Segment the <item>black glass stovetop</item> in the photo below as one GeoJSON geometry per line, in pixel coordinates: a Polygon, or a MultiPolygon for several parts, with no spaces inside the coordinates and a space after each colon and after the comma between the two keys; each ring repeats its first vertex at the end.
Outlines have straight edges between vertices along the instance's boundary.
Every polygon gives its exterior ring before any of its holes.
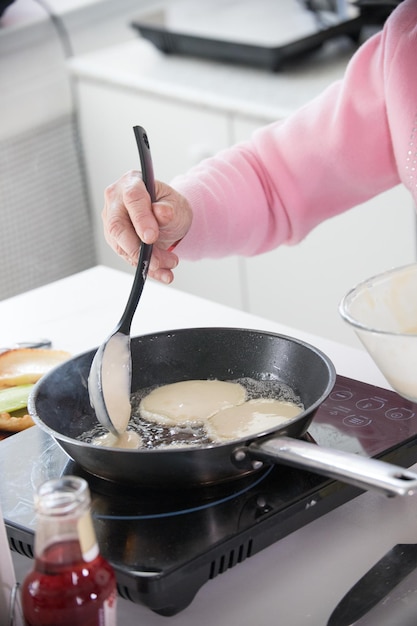
{"type": "MultiPolygon", "coordinates": [[[[174,491],[134,489],[130,486],[116,485],[84,473],[47,434],[35,427],[0,442],[0,500],[11,549],[32,557],[35,522],[33,503],[33,490],[40,482],[67,473],[82,475],[88,480],[92,496],[93,519],[102,554],[111,562],[116,571],[119,592],[124,598],[143,604],[161,615],[174,615],[186,607],[204,583],[301,527],[361,493],[360,489],[306,471],[278,465],[262,469],[259,473],[218,486],[174,491]]],[[[341,449],[365,456],[377,457],[407,467],[417,462],[417,405],[401,398],[393,392],[338,376],[333,391],[317,412],[307,436],[315,444],[341,449]]]]}

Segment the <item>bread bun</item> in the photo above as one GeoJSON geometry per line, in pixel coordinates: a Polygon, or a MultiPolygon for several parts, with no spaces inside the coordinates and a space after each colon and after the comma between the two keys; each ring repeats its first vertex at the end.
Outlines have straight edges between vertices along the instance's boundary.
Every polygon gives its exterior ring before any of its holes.
{"type": "MultiPolygon", "coordinates": [[[[60,350],[33,348],[21,348],[8,350],[0,354],[0,390],[2,390],[23,385],[28,385],[36,383],[42,376],[52,369],[71,357],[70,353],[60,350]]],[[[0,431],[7,433],[15,433],[26,429],[34,425],[32,418],[27,412],[26,407],[18,411],[13,411],[11,406],[10,412],[5,411],[0,413],[0,431]]]]}
{"type": "Polygon", "coordinates": [[[0,389],[26,384],[35,383],[46,373],[53,368],[71,357],[68,352],[59,350],[31,348],[24,348],[22,349],[12,349],[0,354],[0,389]]]}
{"type": "Polygon", "coordinates": [[[0,414],[0,431],[10,433],[14,433],[22,431],[34,425],[33,419],[29,414],[25,414],[21,416],[18,416],[5,412],[0,414]]]}

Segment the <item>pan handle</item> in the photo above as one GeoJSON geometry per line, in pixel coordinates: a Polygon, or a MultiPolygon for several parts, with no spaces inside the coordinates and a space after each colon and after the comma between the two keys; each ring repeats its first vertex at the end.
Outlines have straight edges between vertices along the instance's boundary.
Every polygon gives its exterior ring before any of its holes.
{"type": "Polygon", "coordinates": [[[398,466],[372,458],[364,457],[351,453],[324,447],[301,440],[283,436],[257,442],[253,442],[249,446],[235,450],[234,455],[235,462],[241,466],[250,459],[255,459],[254,468],[258,460],[276,463],[282,461],[284,464],[308,470],[364,489],[378,491],[388,496],[407,495],[412,495],[417,492],[417,474],[398,466]]]}

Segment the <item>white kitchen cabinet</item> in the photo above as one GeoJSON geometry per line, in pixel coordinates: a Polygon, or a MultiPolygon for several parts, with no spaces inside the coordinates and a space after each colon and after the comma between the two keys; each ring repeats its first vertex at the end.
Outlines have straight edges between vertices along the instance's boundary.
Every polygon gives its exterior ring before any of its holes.
{"type": "MultiPolygon", "coordinates": [[[[169,181],[174,175],[184,172],[197,161],[235,142],[248,138],[257,127],[286,115],[316,95],[343,72],[346,58],[322,65],[318,73],[315,68],[298,69],[294,74],[270,74],[218,64],[165,56],[141,40],[75,60],[70,66],[78,84],[81,128],[93,207],[99,259],[102,263],[126,270],[126,265],[108,247],[103,238],[100,215],[104,187],[126,170],[137,166],[138,158],[131,128],[135,123],[144,126],[149,133],[157,178],[169,181]]],[[[415,213],[408,192],[399,187],[317,227],[299,246],[281,248],[258,257],[247,259],[233,257],[216,261],[182,262],[176,272],[175,287],[317,334],[353,345],[358,345],[357,339],[339,318],[338,303],[345,292],[357,282],[389,267],[414,262],[416,245],[415,213]]]]}

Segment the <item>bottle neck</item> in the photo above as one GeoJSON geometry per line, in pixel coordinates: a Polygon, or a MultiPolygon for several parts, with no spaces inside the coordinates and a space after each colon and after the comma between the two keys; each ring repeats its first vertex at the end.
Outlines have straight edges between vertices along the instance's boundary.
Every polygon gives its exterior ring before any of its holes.
{"type": "Polygon", "coordinates": [[[76,516],[57,517],[45,515],[39,515],[38,518],[35,539],[35,556],[40,559],[62,563],[77,560],[91,561],[97,556],[99,551],[94,529],[91,518],[90,512],[87,510],[76,516]],[[67,545],[67,549],[63,548],[67,545]]]}
{"type": "Polygon", "coordinates": [[[85,561],[92,561],[98,555],[98,547],[90,513],[90,496],[88,486],[85,480],[74,476],[67,476],[45,482],[37,491],[35,498],[35,504],[37,512],[37,526],[35,542],[35,554],[37,558],[49,560],[55,558],[62,559],[72,553],[74,559],[76,554],[85,561]],[[72,546],[72,550],[63,550],[61,546],[72,546]]]}

